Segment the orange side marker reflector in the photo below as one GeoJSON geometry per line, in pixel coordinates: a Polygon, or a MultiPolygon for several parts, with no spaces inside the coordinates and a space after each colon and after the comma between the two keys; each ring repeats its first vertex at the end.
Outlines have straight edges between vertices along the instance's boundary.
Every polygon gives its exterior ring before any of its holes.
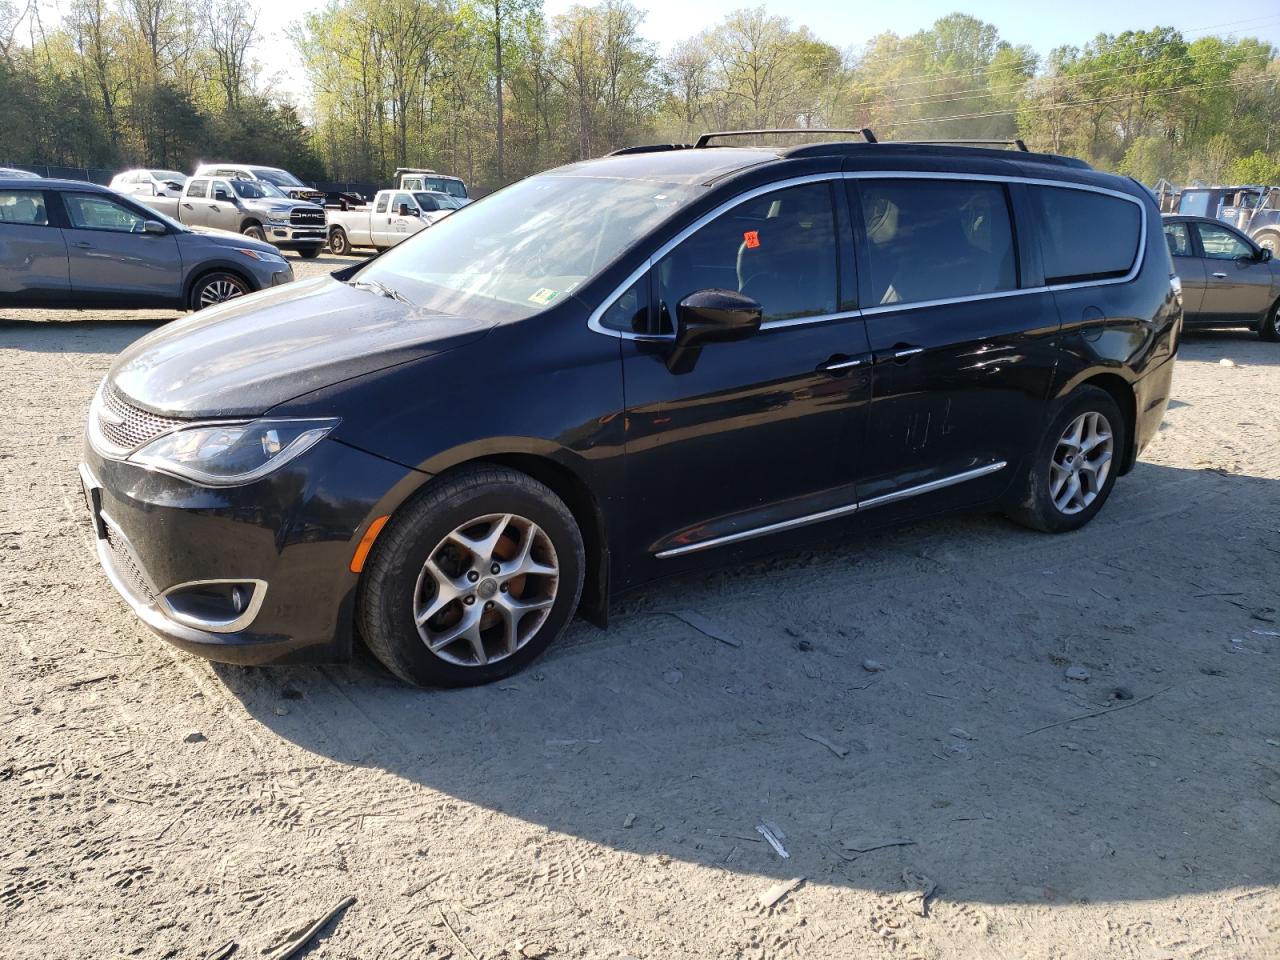
{"type": "Polygon", "coordinates": [[[350,563],[350,570],[354,573],[361,573],[367,557],[377,537],[389,519],[390,515],[384,515],[372,521],[357,547],[350,563]]]}

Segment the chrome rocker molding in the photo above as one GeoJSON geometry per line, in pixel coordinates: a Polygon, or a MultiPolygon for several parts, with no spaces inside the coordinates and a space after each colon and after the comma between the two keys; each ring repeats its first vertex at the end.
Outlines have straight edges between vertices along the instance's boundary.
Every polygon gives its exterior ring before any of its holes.
{"type": "Polygon", "coordinates": [[[1126,193],[1094,185],[1040,178],[983,174],[956,174],[933,171],[835,171],[785,179],[751,189],[728,200],[701,216],[660,247],[639,266],[592,312],[586,323],[589,329],[602,335],[644,342],[672,342],[675,333],[643,334],[604,327],[601,319],[615,301],[676,246],[706,224],[744,202],[774,191],[803,184],[842,180],[874,179],[957,180],[1020,184],[1086,191],[1110,196],[1135,204],[1141,212],[1139,244],[1132,266],[1124,276],[1049,285],[918,302],[874,305],[833,314],[764,322],[760,330],[818,323],[880,313],[904,311],[935,306],[1131,282],[1138,274],[1146,256],[1148,217],[1146,206],[1137,198],[1126,193]]]}
{"type": "Polygon", "coordinates": [[[684,555],[724,545],[756,538],[774,533],[803,527],[830,519],[851,515],[857,512],[892,503],[939,490],[970,480],[990,475],[1007,467],[1007,461],[999,461],[953,475],[862,501],[808,515],[657,552],[655,558],[662,559],[684,555]]]}

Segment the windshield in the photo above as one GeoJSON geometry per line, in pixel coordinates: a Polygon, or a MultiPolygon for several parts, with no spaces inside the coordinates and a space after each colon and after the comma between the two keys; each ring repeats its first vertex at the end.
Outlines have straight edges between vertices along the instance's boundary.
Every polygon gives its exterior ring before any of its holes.
{"type": "Polygon", "coordinates": [[[533,315],[568,295],[604,269],[626,249],[691,200],[704,188],[692,185],[545,174],[525,179],[467,208],[463,217],[449,216],[388,251],[355,276],[360,280],[377,280],[421,306],[456,314],[492,307],[512,320],[533,315]]]}
{"type": "Polygon", "coordinates": [[[458,198],[437,192],[418,192],[413,195],[421,208],[431,210],[433,201],[442,209],[452,210],[459,209],[464,205],[458,198]]]}
{"type": "Polygon", "coordinates": [[[155,179],[166,182],[172,181],[184,185],[188,178],[186,175],[179,172],[167,170],[152,170],[151,173],[155,179]]]}
{"type": "Polygon", "coordinates": [[[278,198],[287,199],[284,194],[269,182],[245,180],[232,180],[231,184],[237,195],[246,199],[278,198]]]}
{"type": "Polygon", "coordinates": [[[260,180],[266,181],[277,186],[301,187],[306,185],[286,171],[266,168],[251,168],[251,172],[260,180]]]}
{"type": "Polygon", "coordinates": [[[423,178],[423,185],[427,190],[445,193],[451,196],[464,199],[468,197],[465,185],[462,181],[437,177],[428,176],[423,178]]]}

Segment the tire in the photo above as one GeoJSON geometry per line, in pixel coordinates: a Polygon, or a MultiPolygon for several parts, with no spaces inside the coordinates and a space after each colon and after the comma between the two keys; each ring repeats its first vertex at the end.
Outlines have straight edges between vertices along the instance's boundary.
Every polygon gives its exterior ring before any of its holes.
{"type": "Polygon", "coordinates": [[[266,236],[264,230],[259,224],[251,222],[243,227],[241,231],[242,235],[262,242],[266,242],[266,236]]]}
{"type": "Polygon", "coordinates": [[[214,271],[200,277],[192,286],[189,298],[189,310],[196,311],[242,296],[253,291],[248,282],[238,275],[227,271],[214,271]]]}
{"type": "Polygon", "coordinates": [[[344,256],[350,253],[350,246],[348,238],[345,232],[342,228],[338,227],[331,231],[329,239],[329,247],[331,252],[335,255],[344,256]]]}
{"type": "Polygon", "coordinates": [[[1280,299],[1272,306],[1262,320],[1258,331],[1262,340],[1272,342],[1280,341],[1280,299]]]}
{"type": "Polygon", "coordinates": [[[322,248],[318,246],[309,247],[299,248],[298,252],[301,257],[305,259],[316,259],[320,254],[322,248]]]}
{"type": "Polygon", "coordinates": [[[1084,385],[1052,405],[1046,429],[1018,483],[1015,504],[1006,511],[1013,520],[1030,528],[1050,533],[1062,533],[1082,528],[1098,513],[1111,493],[1124,452],[1129,448],[1128,425],[1111,395],[1098,387],[1084,385]],[[1104,471],[1097,466],[1101,456],[1096,450],[1106,447],[1106,442],[1100,442],[1083,457],[1063,442],[1078,424],[1082,425],[1081,439],[1087,444],[1108,432],[1110,446],[1104,471]],[[1069,498],[1073,473],[1079,486],[1080,495],[1069,498]],[[1090,423],[1106,428],[1090,430],[1090,423]]]}
{"type": "Polygon", "coordinates": [[[367,646],[391,673],[408,683],[423,686],[460,687],[487,683],[519,671],[545,650],[563,630],[578,607],[586,560],[581,534],[572,513],[552,490],[526,475],[500,466],[480,464],[438,478],[396,513],[375,542],[361,578],[357,603],[357,626],[367,646]],[[483,562],[484,551],[461,547],[461,541],[497,543],[483,562]],[[529,604],[525,613],[505,614],[516,603],[529,604]],[[556,568],[555,577],[537,571],[556,568]],[[462,632],[469,619],[475,626],[462,632]]]}
{"type": "Polygon", "coordinates": [[[1280,257],[1280,234],[1272,230],[1264,230],[1253,236],[1253,240],[1260,246],[1271,251],[1273,257],[1280,257]]]}

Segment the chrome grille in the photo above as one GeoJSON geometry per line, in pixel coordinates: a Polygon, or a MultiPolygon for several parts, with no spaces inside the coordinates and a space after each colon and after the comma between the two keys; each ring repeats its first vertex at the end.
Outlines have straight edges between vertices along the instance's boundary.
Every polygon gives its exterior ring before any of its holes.
{"type": "Polygon", "coordinates": [[[103,402],[98,412],[99,428],[102,435],[108,442],[119,448],[133,449],[183,422],[178,419],[156,415],[130,404],[114,388],[108,387],[103,391],[103,402]]]}
{"type": "Polygon", "coordinates": [[[290,223],[295,226],[324,226],[326,221],[324,211],[318,209],[314,210],[310,210],[303,208],[296,208],[291,212],[290,219],[290,223]]]}
{"type": "Polygon", "coordinates": [[[148,604],[155,604],[156,596],[148,581],[120,536],[108,523],[106,529],[107,534],[106,542],[110,551],[112,566],[136,597],[148,604]]]}

